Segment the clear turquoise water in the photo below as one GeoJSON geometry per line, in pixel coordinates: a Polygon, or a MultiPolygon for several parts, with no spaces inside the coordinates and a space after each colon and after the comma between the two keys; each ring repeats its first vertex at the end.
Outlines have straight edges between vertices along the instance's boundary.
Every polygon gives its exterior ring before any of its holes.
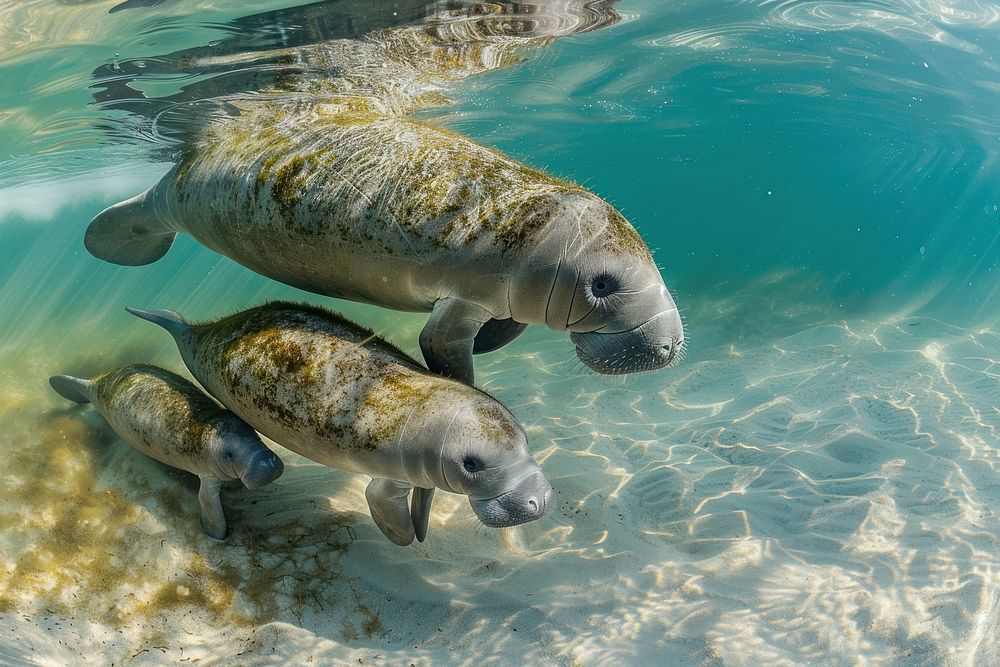
{"type": "MultiPolygon", "coordinates": [[[[622,380],[594,377],[574,361],[568,339],[537,329],[478,365],[484,384],[522,419],[560,501],[554,514],[503,539],[478,529],[456,501],[418,552],[387,545],[364,516],[356,480],[300,462],[265,499],[283,518],[275,533],[319,520],[289,511],[315,501],[356,515],[356,535],[339,562],[352,587],[311,574],[321,606],[266,615],[287,658],[308,653],[436,661],[461,653],[470,663],[503,650],[543,662],[635,660],[665,656],[699,662],[988,664],[997,658],[998,427],[997,263],[1000,258],[1000,69],[1000,9],[974,0],[886,2],[666,2],[623,0],[617,25],[558,40],[519,65],[457,83],[451,90],[459,103],[426,116],[553,174],[581,182],[619,207],[647,240],[686,319],[690,354],[677,369],[622,380]],[[362,604],[380,614],[381,631],[350,634],[345,628],[362,604]],[[388,583],[371,572],[386,563],[409,574],[388,583]],[[444,633],[415,627],[413,617],[425,617],[444,633]]],[[[106,62],[130,62],[228,38],[237,17],[294,3],[255,3],[254,9],[181,1],[106,15],[112,2],[10,4],[1,8],[0,110],[0,432],[7,447],[9,484],[40,474],[27,455],[75,437],[64,419],[100,422],[64,409],[44,385],[49,373],[94,371],[124,360],[180,365],[163,339],[122,312],[125,305],[168,307],[205,318],[275,297],[306,298],[348,312],[413,352],[422,317],[321,299],[270,282],[182,238],[163,261],[136,270],[112,266],[88,256],[81,243],[85,224],[102,208],[144,188],[167,168],[127,114],[93,105],[92,72],[106,62]]],[[[20,518],[70,501],[55,485],[39,497],[5,495],[7,566],[5,623],[30,637],[39,652],[63,656],[37,629],[38,606],[11,586],[19,562],[46,549],[47,526],[20,518]]],[[[158,518],[169,513],[141,488],[166,489],[190,505],[190,489],[169,473],[105,442],[90,446],[94,494],[111,487],[158,518]]],[[[92,602],[63,610],[83,652],[97,654],[108,627],[148,628],[154,622],[133,609],[127,623],[92,613],[106,592],[83,584],[79,594],[92,602]]],[[[175,533],[189,516],[148,529],[183,551],[243,562],[249,547],[205,545],[195,531],[175,533]]],[[[218,658],[233,644],[192,645],[175,628],[156,641],[135,630],[120,647],[129,654],[156,642],[218,658]]],[[[193,81],[145,77],[135,85],[160,98],[193,81]]],[[[233,500],[247,524],[265,521],[245,495],[233,500]]],[[[138,552],[129,563],[172,562],[163,554],[138,552]]],[[[264,33],[267,22],[238,25],[247,40],[264,33]]]]}

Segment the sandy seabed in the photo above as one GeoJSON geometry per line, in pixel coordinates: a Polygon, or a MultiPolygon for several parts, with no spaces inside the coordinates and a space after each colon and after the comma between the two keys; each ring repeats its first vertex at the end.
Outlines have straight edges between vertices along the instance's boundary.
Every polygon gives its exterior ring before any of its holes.
{"type": "MultiPolygon", "coordinates": [[[[674,370],[623,379],[595,377],[572,358],[569,340],[536,327],[504,351],[478,359],[479,380],[525,423],[533,451],[555,489],[551,512],[535,524],[499,531],[479,526],[464,498],[438,493],[427,542],[403,549],[386,541],[367,515],[363,492],[368,478],[324,468],[277,447],[287,465],[283,478],[262,490],[227,489],[223,496],[233,534],[222,544],[201,534],[194,478],[151,461],[119,441],[90,409],[69,406],[46,388],[48,374],[69,370],[88,345],[114,344],[114,335],[82,332],[62,368],[43,338],[0,353],[0,427],[6,446],[0,455],[0,663],[7,664],[371,664],[919,664],[982,665],[1000,661],[998,621],[998,457],[1000,333],[913,317],[803,324],[793,335],[766,335],[767,309],[756,309],[756,336],[736,340],[714,321],[732,321],[737,304],[719,302],[688,318],[695,352],[674,370]]],[[[180,369],[176,352],[151,329],[141,329],[154,345],[143,359],[180,369]]],[[[404,345],[416,340],[420,319],[406,315],[391,336],[404,345]]]]}

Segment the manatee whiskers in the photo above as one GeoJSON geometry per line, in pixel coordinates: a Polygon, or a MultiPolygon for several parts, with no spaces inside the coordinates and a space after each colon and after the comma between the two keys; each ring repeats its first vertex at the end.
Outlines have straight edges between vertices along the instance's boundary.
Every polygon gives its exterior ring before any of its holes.
{"type": "Polygon", "coordinates": [[[688,338],[686,337],[679,345],[675,354],[675,358],[671,361],[670,366],[678,364],[683,360],[687,353],[688,347],[688,338]]]}
{"type": "Polygon", "coordinates": [[[591,377],[594,372],[579,359],[579,356],[573,355],[566,358],[565,363],[568,365],[571,377],[578,378],[591,377]]]}
{"type": "Polygon", "coordinates": [[[620,387],[629,380],[630,375],[622,373],[604,374],[599,374],[595,375],[592,369],[586,365],[578,356],[571,356],[566,359],[566,363],[568,367],[567,376],[576,379],[584,380],[587,384],[580,386],[606,388],[610,389],[620,387]]]}

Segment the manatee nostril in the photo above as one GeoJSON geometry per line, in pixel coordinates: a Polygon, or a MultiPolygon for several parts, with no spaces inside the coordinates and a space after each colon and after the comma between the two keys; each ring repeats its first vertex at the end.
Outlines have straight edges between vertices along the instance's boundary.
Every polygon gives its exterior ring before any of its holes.
{"type": "Polygon", "coordinates": [[[532,511],[537,512],[538,510],[538,504],[535,498],[529,498],[527,501],[528,505],[531,507],[532,511]]]}

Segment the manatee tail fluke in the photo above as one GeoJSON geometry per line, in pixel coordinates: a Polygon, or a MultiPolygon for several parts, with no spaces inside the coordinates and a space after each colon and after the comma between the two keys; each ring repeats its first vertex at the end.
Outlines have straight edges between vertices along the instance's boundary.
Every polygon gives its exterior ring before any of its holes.
{"type": "Polygon", "coordinates": [[[66,375],[56,375],[49,378],[49,382],[52,388],[62,397],[80,404],[90,403],[90,381],[66,375]]]}
{"type": "Polygon", "coordinates": [[[175,311],[160,309],[141,309],[130,307],[126,307],[126,311],[138,317],[154,323],[162,327],[173,335],[179,334],[188,328],[188,323],[175,311]]]}
{"type": "Polygon", "coordinates": [[[145,265],[156,261],[166,254],[173,242],[175,232],[167,228],[154,214],[147,192],[105,209],[92,220],[87,229],[84,240],[87,250],[96,257],[115,264],[130,266],[145,265]]]}

